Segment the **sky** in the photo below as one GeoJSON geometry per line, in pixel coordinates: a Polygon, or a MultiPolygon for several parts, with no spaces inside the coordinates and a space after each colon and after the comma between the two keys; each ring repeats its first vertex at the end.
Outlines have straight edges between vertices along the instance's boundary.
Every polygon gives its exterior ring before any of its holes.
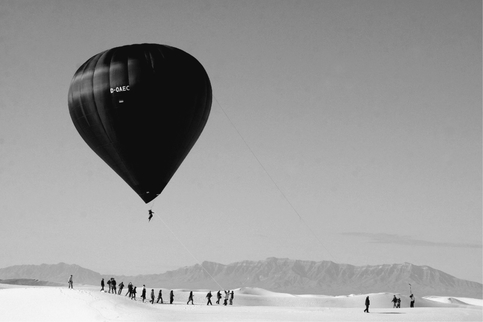
{"type": "MultiPolygon", "coordinates": [[[[159,273],[207,261],[225,264],[246,260],[260,260],[273,257],[364,265],[405,263],[430,266],[460,278],[482,283],[482,1],[339,1],[106,1],[1,1],[0,14],[0,265],[73,263],[103,274],[138,274],[159,273]],[[67,94],[72,77],[79,66],[95,54],[114,47],[138,43],[158,43],[177,47],[193,55],[203,64],[211,80],[214,98],[211,113],[203,133],[162,194],[149,206],[86,145],[74,127],[68,111],[67,94]],[[151,206],[156,216],[148,223],[147,211],[151,206]]],[[[155,146],[145,157],[157,152],[155,146]]]]}

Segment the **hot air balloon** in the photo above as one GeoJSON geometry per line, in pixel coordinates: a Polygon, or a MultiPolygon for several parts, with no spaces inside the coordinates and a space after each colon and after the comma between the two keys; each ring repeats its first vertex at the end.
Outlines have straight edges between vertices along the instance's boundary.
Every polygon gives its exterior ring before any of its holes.
{"type": "Polygon", "coordinates": [[[210,112],[212,100],[212,89],[208,75],[197,59],[180,49],[160,44],[136,44],[113,48],[100,53],[87,60],[76,72],[71,82],[68,94],[68,106],[73,123],[81,136],[93,151],[113,169],[147,204],[162,192],[199,137],[207,121],[210,112]]]}

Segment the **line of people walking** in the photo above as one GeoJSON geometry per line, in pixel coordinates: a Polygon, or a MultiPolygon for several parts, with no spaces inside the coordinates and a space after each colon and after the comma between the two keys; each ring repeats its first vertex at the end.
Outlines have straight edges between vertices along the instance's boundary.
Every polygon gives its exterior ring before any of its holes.
{"type": "MultiPolygon", "coordinates": [[[[226,290],[223,292],[225,293],[224,298],[223,305],[233,305],[234,295],[234,291],[226,290]]],[[[205,297],[207,300],[207,305],[213,305],[211,299],[213,295],[210,290],[205,297]]],[[[220,304],[220,302],[223,297],[220,289],[216,294],[217,298],[216,304],[220,304]]],[[[193,293],[191,290],[188,299],[187,306],[190,302],[193,306],[194,302],[194,298],[193,293]]]]}
{"type": "MultiPolygon", "coordinates": [[[[121,295],[122,291],[124,288],[124,284],[122,281],[118,286],[115,278],[110,278],[106,283],[103,277],[101,280],[101,292],[106,292],[105,285],[107,284],[108,288],[107,292],[112,294],[121,295]]],[[[233,305],[234,295],[234,290],[224,290],[224,297],[220,289],[216,294],[217,298],[216,304],[220,304],[220,300],[224,299],[222,304],[226,306],[227,305],[233,305]]],[[[150,303],[164,304],[163,297],[162,289],[159,289],[158,293],[156,298],[155,290],[151,288],[150,297],[150,303]]],[[[129,282],[125,296],[127,296],[132,300],[137,300],[136,296],[138,292],[136,286],[129,282]]],[[[143,285],[140,298],[143,303],[147,300],[147,291],[145,285],[143,285]]],[[[191,304],[194,305],[194,296],[193,291],[190,291],[188,299],[187,305],[191,304]]],[[[210,290],[206,296],[207,301],[207,305],[213,305],[211,299],[213,296],[210,290]]],[[[169,304],[173,304],[174,300],[174,293],[172,289],[169,294],[169,304]]]]}
{"type": "MultiPolygon", "coordinates": [[[[234,293],[234,291],[226,290],[225,290],[223,305],[233,305],[234,293]]],[[[220,290],[217,293],[217,299],[216,304],[220,304],[220,302],[222,298],[222,294],[220,290]]]]}
{"type": "MultiPolygon", "coordinates": [[[[101,292],[105,292],[105,283],[108,285],[108,293],[116,294],[120,296],[124,287],[124,283],[122,281],[119,285],[119,290],[117,290],[116,284],[116,280],[113,278],[109,279],[106,283],[105,282],[103,277],[101,280],[101,292]]],[[[133,300],[137,300],[136,295],[137,297],[137,286],[135,286],[130,282],[129,282],[125,296],[127,296],[133,300]]],[[[154,289],[152,289],[150,295],[151,299],[150,301],[153,305],[156,299],[156,303],[163,304],[162,290],[160,289],[158,293],[157,300],[155,294],[154,289]]],[[[141,293],[141,298],[142,302],[146,301],[147,297],[147,290],[144,284],[141,293]]],[[[174,293],[171,289],[170,296],[170,304],[172,304],[174,300],[174,293]]]]}

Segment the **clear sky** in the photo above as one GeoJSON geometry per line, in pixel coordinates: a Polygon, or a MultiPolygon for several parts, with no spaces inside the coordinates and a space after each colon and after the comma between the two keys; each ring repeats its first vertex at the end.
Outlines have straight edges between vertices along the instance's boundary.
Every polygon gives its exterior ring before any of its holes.
{"type": "MultiPolygon", "coordinates": [[[[440,269],[459,278],[482,282],[482,1],[281,1],[21,1],[0,1],[0,266],[65,262],[89,268],[103,274],[133,274],[158,273],[207,260],[222,263],[278,257],[318,261],[325,260],[356,265],[376,265],[408,262],[440,269]],[[92,55],[116,46],[146,42],[172,45],[190,53],[204,65],[212,81],[214,99],[211,114],[204,132],[161,196],[152,205],[157,216],[148,224],[146,204],[85,144],[72,124],[67,105],[67,91],[75,70],[92,55]]],[[[157,152],[155,145],[145,158],[157,152]]]]}

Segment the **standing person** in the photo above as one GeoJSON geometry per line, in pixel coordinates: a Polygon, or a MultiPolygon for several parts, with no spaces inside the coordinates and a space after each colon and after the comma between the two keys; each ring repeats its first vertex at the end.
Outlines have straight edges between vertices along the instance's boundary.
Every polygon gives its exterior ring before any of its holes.
{"type": "Polygon", "coordinates": [[[367,296],[365,300],[365,304],[366,308],[365,308],[364,312],[369,313],[369,309],[370,303],[369,296],[367,296]]]}
{"type": "Polygon", "coordinates": [[[208,299],[207,304],[208,305],[212,305],[211,298],[212,297],[211,290],[207,293],[206,298],[208,299]]]}
{"type": "Polygon", "coordinates": [[[129,295],[130,299],[131,297],[133,286],[131,282],[129,282],[128,286],[128,290],[126,294],[125,295],[125,296],[129,295]]]}
{"type": "Polygon", "coordinates": [[[217,293],[217,299],[216,304],[220,304],[220,301],[222,297],[220,289],[217,293]]]}
{"type": "Polygon", "coordinates": [[[393,304],[393,308],[396,308],[397,303],[397,299],[395,294],[392,300],[393,304]]]}
{"type": "Polygon", "coordinates": [[[104,278],[102,278],[101,283],[101,290],[99,291],[104,292],[104,288],[105,284],[104,282],[104,278]]]}
{"type": "Polygon", "coordinates": [[[117,294],[116,281],[113,277],[111,282],[112,292],[115,294],[117,294]]]}
{"type": "Polygon", "coordinates": [[[146,297],[146,289],[144,284],[143,287],[141,297],[143,302],[145,301],[146,297]]]}
{"type": "Polygon", "coordinates": [[[232,305],[233,305],[234,293],[233,289],[230,294],[229,300],[229,304],[232,305]]]}
{"type": "Polygon", "coordinates": [[[73,275],[70,275],[69,279],[68,280],[68,287],[69,289],[73,289],[73,275]]]}
{"type": "Polygon", "coordinates": [[[174,300],[174,293],[172,289],[170,292],[170,304],[172,304],[174,300]]]}
{"type": "Polygon", "coordinates": [[[188,305],[191,301],[192,305],[194,305],[193,298],[193,293],[191,290],[189,296],[187,304],[188,305]]]}
{"type": "Polygon", "coordinates": [[[107,283],[109,288],[108,294],[109,293],[111,293],[112,288],[111,283],[112,279],[113,278],[109,279],[107,283]]]}
{"type": "Polygon", "coordinates": [[[399,297],[397,300],[397,303],[396,308],[400,308],[401,300],[399,297]]]}
{"type": "Polygon", "coordinates": [[[137,287],[135,285],[133,289],[132,288],[131,299],[136,300],[137,287]]]}
{"type": "Polygon", "coordinates": [[[150,300],[151,304],[154,304],[155,298],[154,288],[153,290],[152,288],[151,295],[151,302],[150,300]]]}
{"type": "Polygon", "coordinates": [[[163,304],[162,291],[160,288],[158,295],[157,301],[156,303],[162,302],[160,303],[163,304]]]}
{"type": "Polygon", "coordinates": [[[119,288],[118,295],[121,295],[122,290],[124,286],[123,282],[122,281],[119,285],[119,288]]]}
{"type": "Polygon", "coordinates": [[[225,296],[223,305],[227,306],[226,305],[228,304],[229,296],[229,290],[225,290],[225,296]]]}
{"type": "Polygon", "coordinates": [[[413,308],[415,303],[415,298],[413,294],[411,294],[410,297],[411,301],[410,299],[410,307],[413,308]]]}

